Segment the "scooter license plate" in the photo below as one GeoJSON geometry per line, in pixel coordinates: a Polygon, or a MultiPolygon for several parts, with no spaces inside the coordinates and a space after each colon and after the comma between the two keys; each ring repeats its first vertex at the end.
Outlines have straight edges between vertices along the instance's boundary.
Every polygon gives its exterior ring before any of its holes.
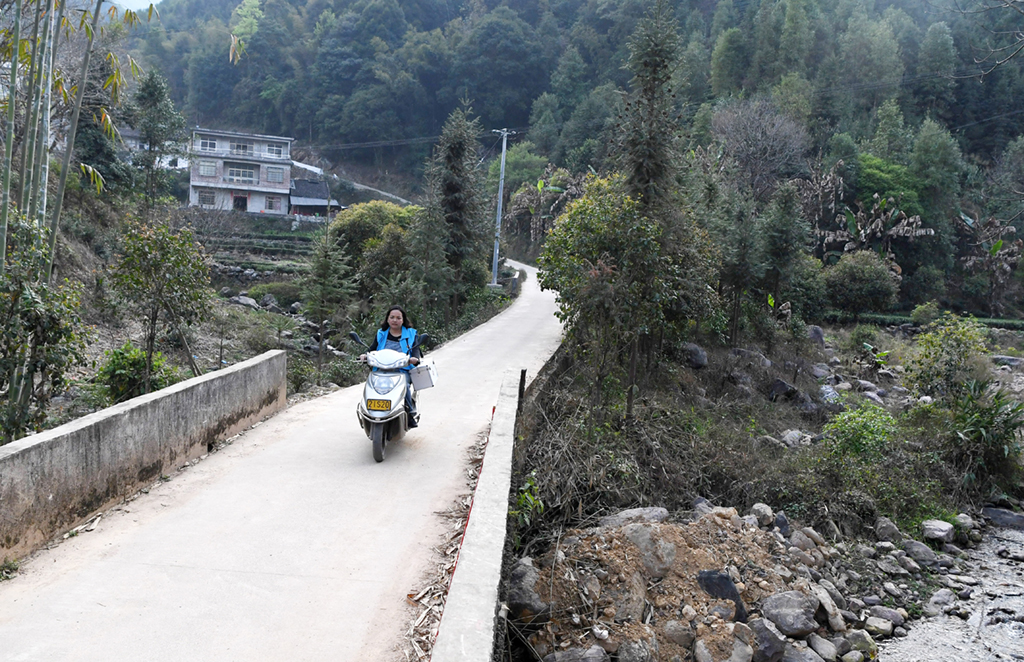
{"type": "Polygon", "coordinates": [[[391,407],[391,403],[389,400],[371,399],[367,399],[367,409],[374,411],[390,411],[391,407]]]}

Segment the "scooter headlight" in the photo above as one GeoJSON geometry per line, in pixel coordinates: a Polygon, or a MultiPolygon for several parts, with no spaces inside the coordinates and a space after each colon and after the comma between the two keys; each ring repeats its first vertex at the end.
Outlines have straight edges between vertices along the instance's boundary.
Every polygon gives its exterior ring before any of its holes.
{"type": "Polygon", "coordinates": [[[369,382],[374,391],[383,395],[391,392],[403,377],[402,375],[371,373],[370,375],[369,382]]]}

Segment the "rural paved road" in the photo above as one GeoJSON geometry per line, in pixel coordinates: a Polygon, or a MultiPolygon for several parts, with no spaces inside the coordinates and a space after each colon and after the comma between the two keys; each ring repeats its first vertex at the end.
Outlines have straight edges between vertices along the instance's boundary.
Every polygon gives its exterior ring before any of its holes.
{"type": "Polygon", "coordinates": [[[466,451],[487,427],[505,369],[527,368],[532,377],[556,348],[561,336],[553,294],[539,291],[535,269],[531,269],[518,302],[500,316],[432,353],[440,370],[439,386],[421,393],[422,426],[392,447],[384,464],[376,464],[354,413],[361,384],[295,405],[242,436],[235,443],[102,519],[97,527],[31,559],[14,580],[0,583],[0,661],[84,662],[383,661],[400,658],[399,646],[409,622],[405,596],[426,577],[433,548],[445,527],[439,516],[465,489],[466,451]]]}

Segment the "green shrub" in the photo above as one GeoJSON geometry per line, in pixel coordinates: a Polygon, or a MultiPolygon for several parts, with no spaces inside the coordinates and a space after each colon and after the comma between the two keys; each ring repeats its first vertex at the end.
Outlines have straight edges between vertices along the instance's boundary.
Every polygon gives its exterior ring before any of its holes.
{"type": "Polygon", "coordinates": [[[941,311],[937,302],[933,300],[916,306],[911,314],[911,319],[913,323],[923,327],[930,324],[940,317],[941,311]]]}
{"type": "Polygon", "coordinates": [[[981,491],[994,479],[1013,479],[1020,471],[1020,461],[1022,453],[1021,429],[1024,424],[1024,403],[1014,401],[1001,389],[990,389],[990,382],[971,380],[965,384],[962,392],[953,405],[952,430],[955,434],[949,447],[950,461],[963,472],[964,484],[981,491]]]}
{"type": "Polygon", "coordinates": [[[301,392],[306,386],[315,384],[317,375],[316,367],[315,363],[307,359],[301,358],[294,356],[289,356],[287,368],[287,378],[289,395],[301,392]]]}
{"type": "Polygon", "coordinates": [[[948,312],[935,322],[933,330],[918,337],[914,356],[907,363],[907,376],[909,381],[920,393],[952,398],[956,396],[974,371],[976,361],[986,349],[984,342],[985,328],[971,318],[962,318],[948,312]]]}
{"type": "Polygon", "coordinates": [[[868,406],[859,409],[842,412],[824,427],[824,432],[830,436],[835,450],[845,454],[858,455],[879,455],[895,437],[897,430],[896,420],[885,410],[876,406],[868,406]]]}
{"type": "Polygon", "coordinates": [[[850,313],[857,319],[861,313],[872,311],[885,311],[895,303],[898,286],[896,279],[882,259],[872,251],[858,251],[843,255],[838,263],[825,270],[825,278],[832,305],[836,308],[850,313]]]}
{"type": "Polygon", "coordinates": [[[274,296],[281,307],[286,308],[301,300],[300,289],[296,283],[280,281],[282,282],[260,283],[248,289],[249,296],[259,302],[265,294],[270,294],[274,296]]]}
{"type": "MultiPolygon", "coordinates": [[[[145,352],[126,341],[122,347],[105,352],[106,358],[97,375],[97,381],[105,386],[111,403],[119,403],[144,394],[145,366],[146,368],[145,352]]],[[[172,366],[167,364],[165,358],[159,351],[153,355],[153,368],[151,378],[152,391],[156,391],[171,385],[180,380],[179,372],[172,366]]]]}
{"type": "Polygon", "coordinates": [[[855,352],[859,352],[863,349],[865,344],[872,345],[876,344],[877,331],[872,325],[857,325],[850,334],[848,341],[848,349],[855,352]]]}

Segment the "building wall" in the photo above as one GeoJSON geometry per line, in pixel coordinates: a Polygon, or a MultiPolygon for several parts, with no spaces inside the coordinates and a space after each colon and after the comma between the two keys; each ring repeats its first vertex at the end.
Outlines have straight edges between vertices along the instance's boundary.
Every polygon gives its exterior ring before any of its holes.
{"type": "Polygon", "coordinates": [[[190,205],[221,210],[234,210],[235,197],[246,197],[245,212],[285,215],[289,212],[289,194],[291,183],[290,143],[285,139],[276,140],[272,137],[243,135],[226,136],[196,130],[193,135],[193,154],[190,171],[190,205]],[[232,174],[232,167],[252,169],[252,177],[239,178],[232,174]],[[268,173],[271,168],[279,169],[280,181],[269,181],[268,173]],[[268,150],[273,143],[280,147],[280,154],[268,150]],[[247,149],[236,148],[243,143],[247,149]],[[201,197],[209,203],[200,204],[201,197]],[[212,193],[212,203],[208,199],[212,193]]]}

